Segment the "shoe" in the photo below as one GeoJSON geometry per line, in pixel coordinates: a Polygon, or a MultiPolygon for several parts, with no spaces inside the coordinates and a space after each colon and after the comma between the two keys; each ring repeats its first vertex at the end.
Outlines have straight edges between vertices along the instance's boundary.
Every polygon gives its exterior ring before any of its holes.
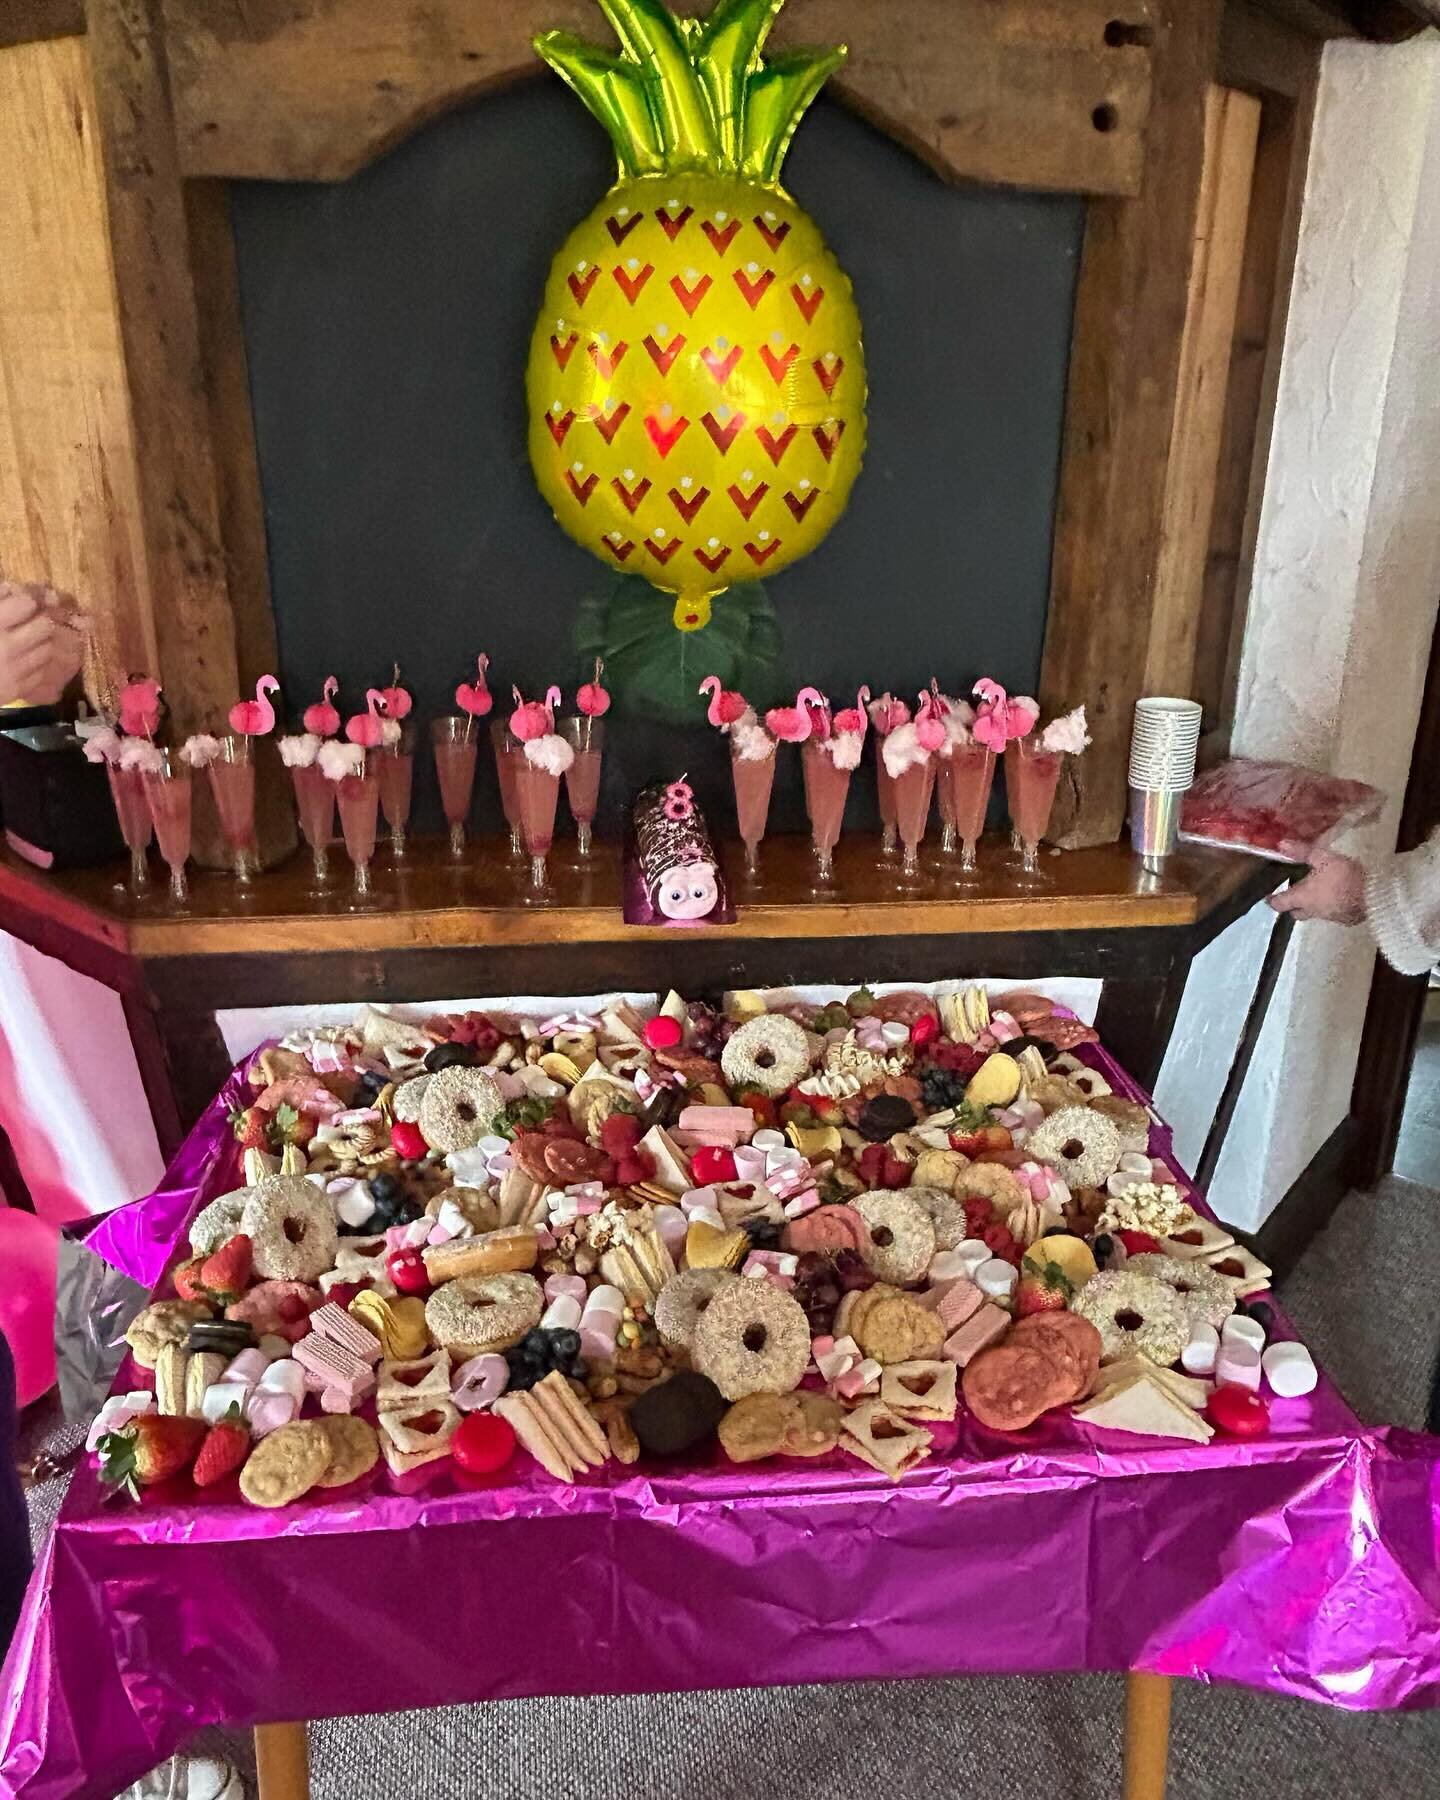
{"type": "Polygon", "coordinates": [[[123,1791],[116,1800],[244,1800],[244,1790],[237,1772],[227,1764],[206,1758],[175,1757],[123,1791]]]}

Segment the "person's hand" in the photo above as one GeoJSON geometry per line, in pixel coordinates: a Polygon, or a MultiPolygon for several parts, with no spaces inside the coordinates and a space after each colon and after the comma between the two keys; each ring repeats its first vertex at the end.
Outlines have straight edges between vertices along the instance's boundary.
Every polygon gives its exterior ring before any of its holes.
{"type": "Polygon", "coordinates": [[[1353,858],[1323,850],[1310,857],[1311,874],[1268,898],[1269,904],[1276,912],[1293,914],[1299,920],[1319,920],[1348,925],[1360,924],[1365,915],[1365,874],[1362,865],[1353,858]]]}
{"type": "Polygon", "coordinates": [[[19,700],[33,705],[54,703],[80,668],[83,652],[83,633],[76,603],[44,585],[0,581],[0,703],[19,700]]]}

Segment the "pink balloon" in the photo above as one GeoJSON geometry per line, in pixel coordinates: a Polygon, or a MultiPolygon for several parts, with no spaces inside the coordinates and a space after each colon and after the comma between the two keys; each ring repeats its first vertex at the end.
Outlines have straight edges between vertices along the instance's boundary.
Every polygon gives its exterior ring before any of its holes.
{"type": "Polygon", "coordinates": [[[15,1364],[19,1403],[23,1408],[46,1393],[56,1382],[55,1330],[58,1242],[58,1230],[32,1214],[0,1204],[0,1329],[9,1344],[15,1364]]]}

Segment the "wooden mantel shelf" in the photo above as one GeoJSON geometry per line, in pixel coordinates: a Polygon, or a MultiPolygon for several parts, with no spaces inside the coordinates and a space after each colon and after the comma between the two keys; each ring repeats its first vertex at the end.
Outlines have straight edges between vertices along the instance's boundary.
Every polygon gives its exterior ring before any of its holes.
{"type": "MultiPolygon", "coordinates": [[[[171,912],[157,863],[154,897],[134,903],[118,888],[119,868],[44,874],[6,852],[0,858],[0,926],[17,914],[44,914],[54,926],[135,960],[521,946],[598,945],[655,940],[654,929],[627,925],[620,918],[620,857],[614,845],[596,845],[594,872],[583,876],[558,866],[553,875],[558,904],[524,905],[520,865],[509,862],[503,839],[477,839],[463,864],[452,864],[441,840],[418,839],[401,867],[383,847],[374,863],[375,906],[349,910],[349,867],[338,847],[332,858],[333,897],[312,896],[308,855],[260,877],[248,894],[224,873],[196,873],[188,912],[171,912]]],[[[1186,932],[1217,916],[1216,930],[1275,885],[1279,870],[1250,856],[1186,849],[1169,858],[1163,875],[1150,876],[1122,844],[1043,856],[1050,885],[1030,892],[1017,886],[1003,841],[982,845],[980,884],[972,894],[947,891],[936,882],[911,895],[896,892],[893,871],[876,866],[877,840],[857,834],[838,848],[834,898],[812,893],[809,843],[798,837],[777,837],[763,846],[764,891],[755,904],[740,904],[736,923],[668,934],[674,956],[698,939],[765,940],[1092,932],[1144,928],[1186,932]]],[[[730,869],[741,864],[738,844],[723,852],[730,869]]]]}

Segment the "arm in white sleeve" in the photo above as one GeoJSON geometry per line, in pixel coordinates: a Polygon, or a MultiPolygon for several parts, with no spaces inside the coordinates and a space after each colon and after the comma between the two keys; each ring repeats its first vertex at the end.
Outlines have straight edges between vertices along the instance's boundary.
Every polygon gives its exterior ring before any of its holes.
{"type": "Polygon", "coordinates": [[[1382,955],[1397,971],[1409,975],[1426,974],[1440,959],[1440,831],[1414,850],[1390,856],[1366,873],[1366,915],[1382,955]]]}

